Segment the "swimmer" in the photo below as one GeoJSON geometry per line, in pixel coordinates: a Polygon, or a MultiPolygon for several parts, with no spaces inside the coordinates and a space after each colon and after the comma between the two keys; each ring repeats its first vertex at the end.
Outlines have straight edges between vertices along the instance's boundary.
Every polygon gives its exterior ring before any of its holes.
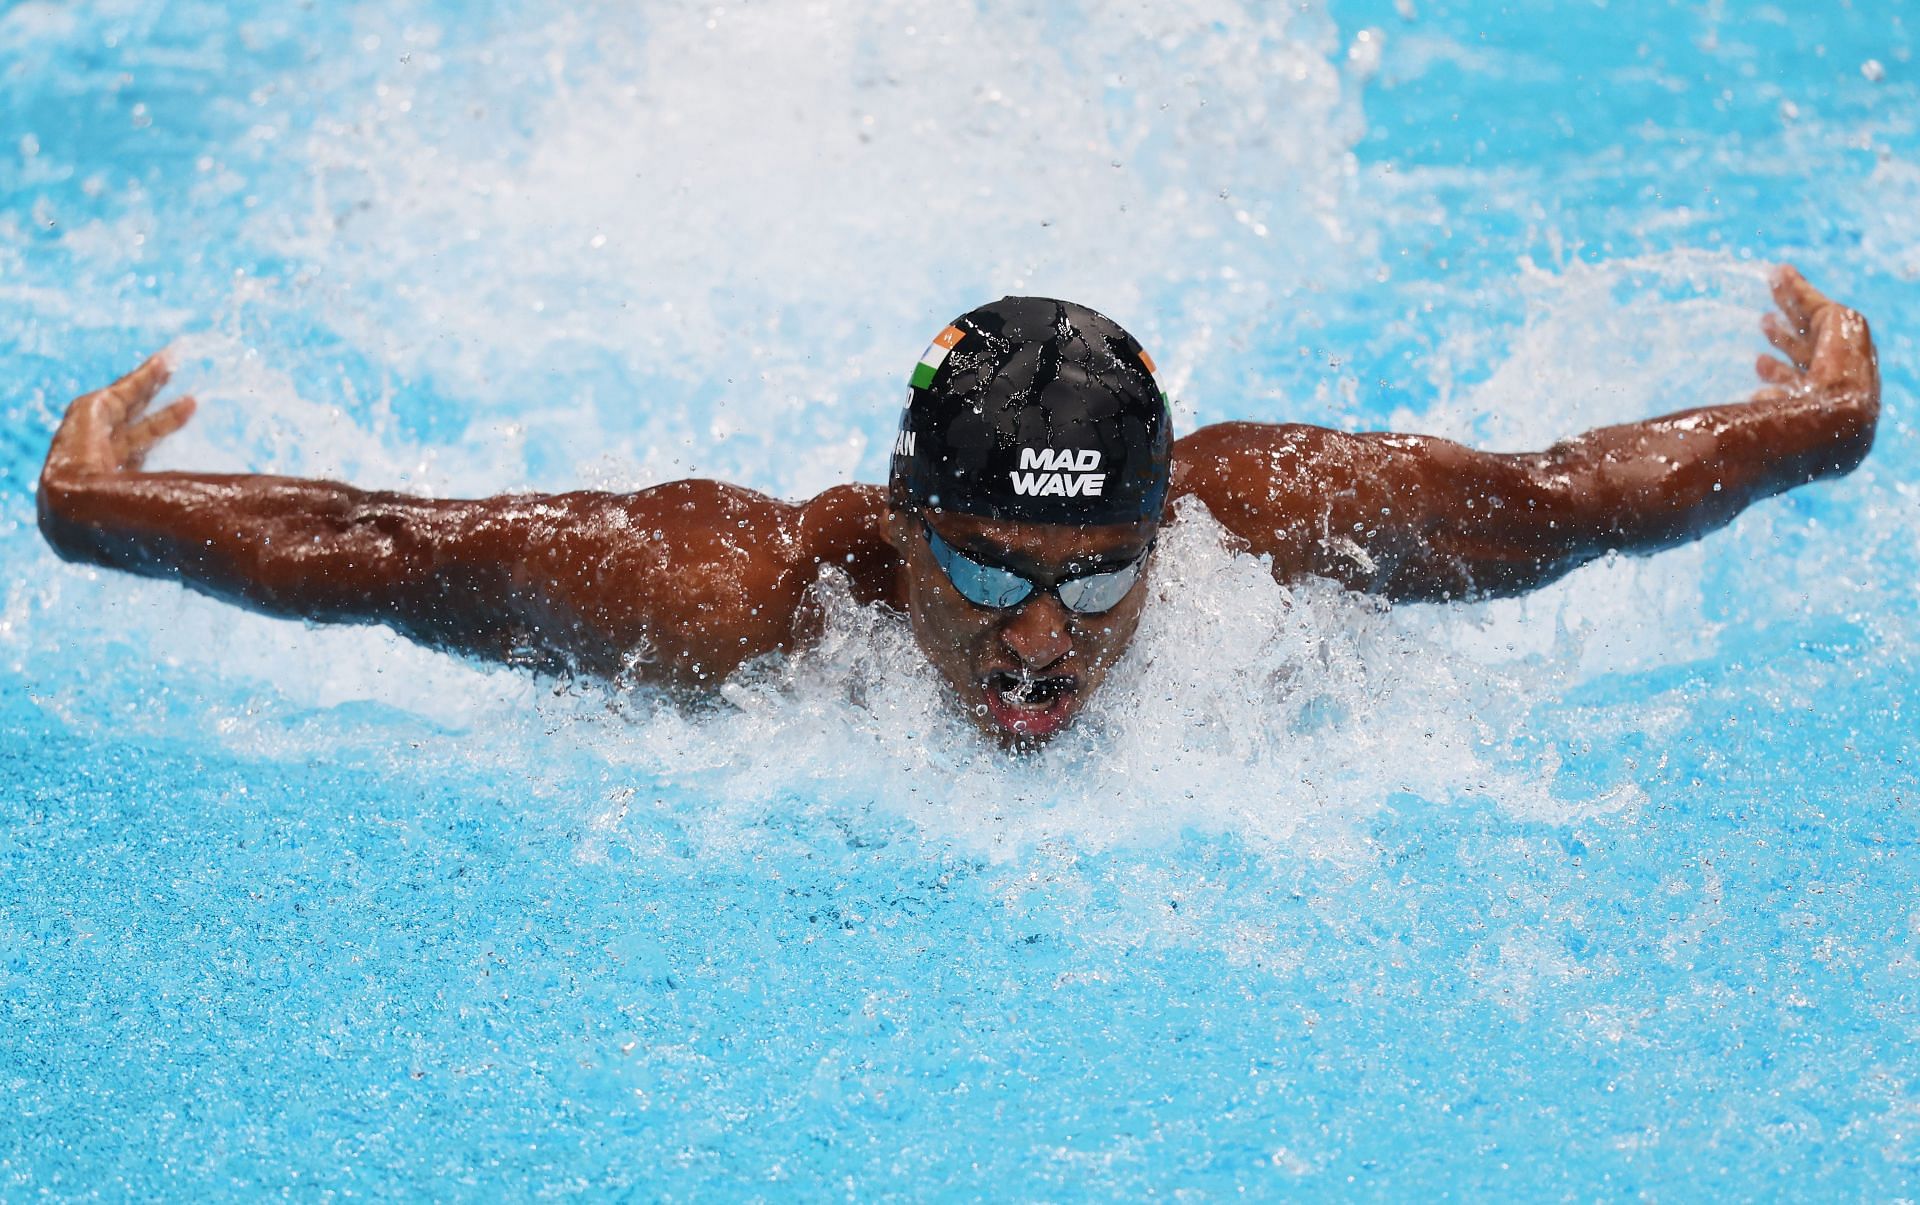
{"type": "Polygon", "coordinates": [[[886,488],[844,484],[796,505],[716,481],[684,480],[642,490],[439,500],[276,476],[141,471],[147,453],[191,418],[192,398],[149,410],[170,369],[158,355],[113,385],[74,400],[53,439],[37,491],[40,530],[62,558],[164,579],[267,614],[312,621],[381,623],[436,648],[553,671],[618,676],[669,688],[709,692],[748,661],[803,646],[819,621],[809,591],[827,566],[845,573],[859,602],[904,611],[919,647],[978,726],[1011,747],[1041,743],[1069,724],[1131,642],[1148,598],[1156,535],[1182,497],[1200,501],[1241,549],[1268,559],[1279,583],[1317,576],[1398,602],[1519,595],[1611,551],[1640,555],[1701,537],[1758,500],[1857,467],[1873,445],[1880,386],[1868,324],[1783,265],[1772,278],[1778,310],[1761,323],[1779,356],[1758,359],[1762,387],[1751,399],[1588,432],[1537,454],[1490,454],[1432,437],[1247,422],[1210,425],[1175,441],[1152,359],[1109,318],[1065,301],[1010,297],[967,313],[942,330],[913,372],[886,488]]]}

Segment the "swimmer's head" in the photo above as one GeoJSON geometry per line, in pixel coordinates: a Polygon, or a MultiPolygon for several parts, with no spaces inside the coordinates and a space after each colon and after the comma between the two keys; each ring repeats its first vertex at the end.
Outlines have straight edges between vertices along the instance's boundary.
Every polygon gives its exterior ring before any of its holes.
{"type": "Polygon", "coordinates": [[[889,495],[895,509],[931,508],[999,520],[1096,526],[1158,519],[1168,492],[1172,440],[1167,402],[1155,379],[1152,362],[1138,342],[1115,322],[1085,307],[1054,299],[1009,297],[962,315],[938,334],[914,370],[892,460],[889,495]]]}
{"type": "Polygon", "coordinates": [[[1167,404],[1142,345],[1111,320],[1082,306],[1050,299],[1009,297],[970,312],[943,328],[914,371],[892,461],[888,538],[906,561],[909,609],[917,642],[983,728],[1014,744],[1042,741],[1064,727],[1131,641],[1145,600],[1149,555],[1169,490],[1172,438],[1167,404]]]}

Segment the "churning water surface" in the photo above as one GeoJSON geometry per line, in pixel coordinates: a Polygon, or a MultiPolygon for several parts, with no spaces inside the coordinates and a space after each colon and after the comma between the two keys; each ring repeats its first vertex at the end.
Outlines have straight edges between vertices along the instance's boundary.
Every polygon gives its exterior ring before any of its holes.
{"type": "Polygon", "coordinates": [[[1332,3],[705,5],[230,4],[102,2],[0,10],[0,475],[0,1196],[629,1192],[646,1196],[1554,1193],[1903,1193],[1920,1158],[1914,726],[1920,563],[1909,298],[1920,269],[1920,135],[1905,5],[1332,3]],[[1423,430],[1503,449],[1748,392],[1767,263],[1784,258],[1875,321],[1888,391],[1879,447],[1859,474],[1767,503],[1695,547],[1594,565],[1524,601],[1386,610],[1318,584],[1283,590],[1194,511],[1166,536],[1143,637],[1084,721],[1040,756],[1011,760],[969,735],[896,619],[854,607],[830,580],[821,646],[737,680],[709,709],[461,663],[372,629],[310,629],[54,559],[33,530],[32,478],[63,403],[172,342],[203,411],[154,466],[315,474],[442,495],[722,477],[788,497],[880,473],[913,357],[950,316],[1008,291],[1072,296],[1125,322],[1160,362],[1182,428],[1233,417],[1423,430]]]}

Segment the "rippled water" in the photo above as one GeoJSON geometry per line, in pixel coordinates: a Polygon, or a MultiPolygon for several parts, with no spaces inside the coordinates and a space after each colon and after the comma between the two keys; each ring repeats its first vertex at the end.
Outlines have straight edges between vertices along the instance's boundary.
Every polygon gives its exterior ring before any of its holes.
{"type": "Polygon", "coordinates": [[[589,1189],[655,1195],[1638,1194],[1909,1193],[1920,1156],[1914,730],[1920,541],[1909,314],[1920,263],[1920,140],[1905,6],[1431,4],[1060,6],[569,6],[139,4],[127,0],[0,11],[0,344],[11,372],[0,443],[0,1087],[0,1195],[230,1195],[277,1189],[483,1196],[589,1189]],[[62,404],[171,341],[204,408],[156,466],[316,473],[443,495],[718,475],[789,497],[882,472],[905,368],[949,316],[1009,290],[1076,297],[1129,325],[1162,365],[1181,425],[1256,417],[1425,430],[1505,449],[1748,391],[1766,263],[1786,258],[1871,317],[1888,398],[1879,447],[1859,474],[1766,503],[1696,547],[1590,567],[1525,601],[1385,610],[1321,585],[1282,590],[1195,514],[1168,534],[1142,640],[1083,722],[1041,756],[1011,761],[967,734],[898,623],[829,594],[827,639],[697,711],[462,663],[370,629],[310,629],[241,614],[172,587],[61,565],[33,531],[31,482],[62,404]]]}

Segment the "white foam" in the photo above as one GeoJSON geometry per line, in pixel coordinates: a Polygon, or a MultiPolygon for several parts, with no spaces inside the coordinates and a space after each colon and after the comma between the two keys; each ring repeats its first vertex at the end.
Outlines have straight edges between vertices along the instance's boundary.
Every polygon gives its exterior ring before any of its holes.
{"type": "Polygon", "coordinates": [[[365,20],[382,49],[368,58],[360,108],[324,117],[303,144],[312,191],[266,204],[250,236],[314,268],[300,301],[398,371],[542,432],[549,454],[528,465],[529,480],[547,486],[608,454],[630,483],[711,472],[784,493],[810,492],[880,465],[902,369],[949,316],[1007,291],[1083,298],[1135,327],[1169,369],[1173,389],[1245,383],[1245,354],[1272,299],[1329,270],[1367,241],[1349,219],[1357,110],[1329,56],[1339,43],[1324,14],[1211,0],[1197,8],[1087,12],[1066,23],[1023,5],[760,6],[651,13],[644,31],[614,7],[477,42],[365,20]]]}
{"type": "Polygon", "coordinates": [[[1013,759],[973,734],[945,697],[901,624],[836,595],[824,644],[771,677],[731,693],[736,709],[695,722],[655,715],[642,722],[632,745],[650,771],[697,775],[732,840],[793,792],[845,806],[874,805],[910,818],[921,830],[984,852],[1004,854],[1065,840],[1078,849],[1170,840],[1185,832],[1235,833],[1259,846],[1295,848],[1344,859],[1365,849],[1363,820],[1396,794],[1443,800],[1479,794],[1525,814],[1564,819],[1629,805],[1638,797],[1626,783],[1594,799],[1556,800],[1551,766],[1515,750],[1537,704],[1574,671],[1571,664],[1520,664],[1449,648],[1445,637],[1474,620],[1466,608],[1388,610],[1323,582],[1281,588],[1255,558],[1228,553],[1205,510],[1190,505],[1162,540],[1152,601],[1137,644],[1080,723],[1037,755],[1013,759]]]}
{"type": "MultiPolygon", "coordinates": [[[[329,110],[294,147],[310,189],[265,200],[243,236],[309,267],[295,283],[243,279],[217,333],[184,342],[182,379],[205,409],[155,466],[272,469],[443,493],[651,481],[706,471],[792,496],[879,469],[905,366],[949,315],[1007,290],[1072,295],[1113,313],[1146,339],[1188,418],[1278,392],[1259,361],[1276,304],[1368,278],[1383,204],[1356,196],[1357,91],[1333,64],[1343,49],[1324,13],[1212,1],[1075,19],[1069,30],[1028,6],[903,4],[854,15],[828,5],[657,13],[643,31],[614,7],[477,37],[395,26],[371,6],[359,18],[377,49],[288,94],[365,97],[353,111],[329,110]],[[275,311],[330,327],[388,383],[377,398],[354,396],[324,348],[256,348],[244,332],[275,311]],[[396,416],[395,398],[423,388],[471,408],[464,436],[424,441],[396,416]]],[[[984,853],[1166,841],[1191,830],[1339,860],[1365,856],[1368,818],[1403,793],[1440,805],[1485,798],[1517,815],[1562,821],[1637,804],[1630,781],[1568,786],[1539,716],[1594,676],[1699,658],[1715,648],[1700,582],[1712,550],[1590,568],[1521,602],[1384,610],[1321,583],[1279,587],[1259,563],[1224,551],[1206,515],[1192,511],[1165,537],[1140,643],[1080,724],[1039,756],[1009,760],[956,717],[902,624],[829,590],[829,627],[819,649],[729,686],[726,706],[696,712],[474,668],[366,629],[312,630],[251,617],[161,586],[62,571],[48,588],[10,595],[0,638],[18,663],[54,655],[34,635],[57,627],[63,647],[100,650],[132,637],[144,656],[209,692],[205,708],[120,714],[140,668],[42,700],[73,722],[208,732],[264,756],[314,756],[330,749],[514,767],[517,782],[595,817],[590,851],[652,832],[621,820],[637,785],[684,788],[688,831],[716,846],[774,839],[762,819],[793,813],[875,816],[984,853]]],[[[1528,316],[1517,332],[1485,328],[1429,365],[1439,402],[1396,423],[1502,447],[1539,446],[1585,427],[1741,395],[1762,296],[1756,270],[1725,257],[1679,254],[1518,274],[1528,316]]],[[[1767,518],[1722,537],[1763,556],[1767,518]]],[[[111,240],[89,234],[76,248],[111,258],[111,240]]],[[[263,130],[294,128],[268,110],[263,130]]]]}

